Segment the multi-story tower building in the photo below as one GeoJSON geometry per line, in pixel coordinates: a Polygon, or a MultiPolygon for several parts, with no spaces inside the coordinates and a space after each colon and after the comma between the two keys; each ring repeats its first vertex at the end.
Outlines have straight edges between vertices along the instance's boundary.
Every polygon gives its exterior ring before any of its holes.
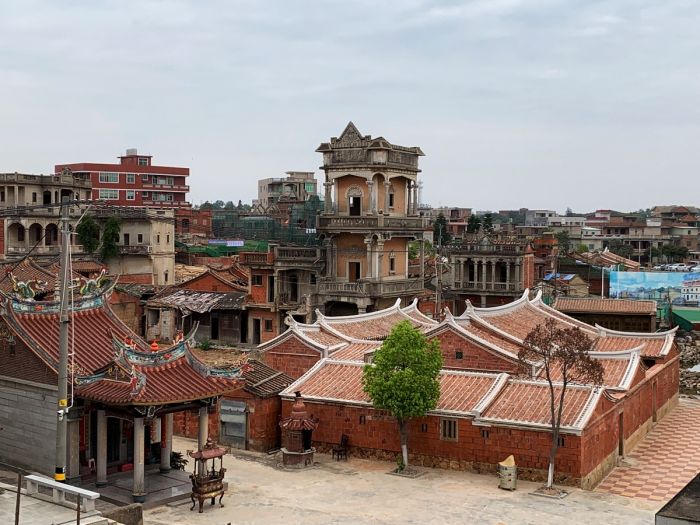
{"type": "Polygon", "coordinates": [[[275,204],[282,198],[293,201],[305,201],[317,194],[317,183],[313,172],[288,171],[286,173],[287,177],[281,178],[272,178],[262,179],[258,181],[258,199],[253,203],[267,207],[275,204]]]}
{"type": "Polygon", "coordinates": [[[424,289],[423,271],[420,278],[408,278],[408,251],[410,241],[420,240],[422,262],[424,236],[429,235],[429,219],[419,216],[417,198],[418,158],[424,155],[420,148],[394,145],[382,137],[363,136],[351,121],[340,136],[320,145],[316,151],[323,154],[323,169],[325,173],[325,209],[318,219],[317,228],[326,248],[326,276],[318,282],[316,302],[328,314],[344,314],[382,308],[395,302],[396,298],[411,299],[424,289]]]}

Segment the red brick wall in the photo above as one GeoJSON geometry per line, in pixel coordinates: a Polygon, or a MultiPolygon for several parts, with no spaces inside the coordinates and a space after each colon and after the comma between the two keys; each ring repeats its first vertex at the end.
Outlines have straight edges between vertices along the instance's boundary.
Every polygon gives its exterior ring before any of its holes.
{"type": "Polygon", "coordinates": [[[467,340],[463,337],[452,330],[447,330],[437,335],[443,357],[443,367],[451,368],[488,371],[507,372],[515,372],[517,368],[517,364],[482,348],[467,340]],[[461,351],[463,355],[462,359],[456,359],[456,351],[461,351]]]}
{"type": "Polygon", "coordinates": [[[281,371],[296,379],[302,375],[312,367],[320,360],[321,356],[320,352],[309,347],[298,339],[296,336],[292,336],[271,349],[263,351],[262,358],[264,363],[276,370],[281,371]]]}
{"type": "MultiPolygon", "coordinates": [[[[199,413],[198,409],[176,412],[173,415],[173,430],[174,434],[194,439],[198,439],[199,420],[199,413]]],[[[219,405],[217,404],[214,413],[209,412],[208,423],[208,427],[209,437],[217,443],[219,439],[219,405]]]]}
{"type": "Polygon", "coordinates": [[[251,274],[250,287],[250,302],[254,304],[263,304],[268,303],[268,276],[273,275],[273,270],[257,269],[250,269],[251,274]],[[262,285],[253,285],[253,275],[262,275],[262,285]]]}
{"type": "MultiPolygon", "coordinates": [[[[469,419],[458,419],[458,441],[440,440],[440,417],[435,416],[414,419],[410,425],[408,446],[412,461],[429,466],[470,470],[495,469],[495,465],[511,454],[515,456],[516,463],[526,477],[541,479],[547,469],[551,435],[544,431],[473,426],[469,419]],[[481,432],[488,431],[488,438],[481,432]]],[[[321,450],[338,443],[342,434],[348,434],[352,454],[367,455],[368,449],[378,450],[380,457],[393,458],[400,450],[397,424],[383,412],[372,409],[330,404],[323,405],[306,401],[307,412],[321,421],[313,434],[313,440],[321,450]],[[360,423],[360,415],[365,415],[365,423],[360,423]]],[[[559,476],[580,477],[581,463],[580,437],[567,434],[557,456],[556,469],[559,476]]],[[[288,416],[291,409],[292,400],[282,400],[282,417],[288,416]]]]}
{"type": "MultiPolygon", "coordinates": [[[[17,337],[14,348],[8,344],[6,340],[0,340],[0,375],[45,384],[56,385],[58,381],[56,373],[50,368],[20,340],[17,337]]],[[[6,325],[4,321],[0,321],[3,330],[7,329],[6,325]]]]}
{"type": "Polygon", "coordinates": [[[178,288],[196,291],[209,292],[230,292],[239,291],[239,290],[225,283],[208,272],[187,282],[180,285],[178,288]]]}
{"type": "Polygon", "coordinates": [[[523,263],[522,267],[523,277],[523,284],[524,288],[529,288],[531,289],[534,285],[535,278],[534,259],[533,255],[530,254],[523,257],[523,263]]]}
{"type": "Polygon", "coordinates": [[[142,336],[141,329],[141,322],[144,311],[140,298],[132,295],[114,290],[109,299],[110,305],[115,314],[132,330],[136,333],[142,336]]]}
{"type": "Polygon", "coordinates": [[[146,273],[142,274],[124,274],[120,275],[119,280],[120,283],[126,283],[149,284],[153,284],[153,275],[150,273],[146,273]]]}

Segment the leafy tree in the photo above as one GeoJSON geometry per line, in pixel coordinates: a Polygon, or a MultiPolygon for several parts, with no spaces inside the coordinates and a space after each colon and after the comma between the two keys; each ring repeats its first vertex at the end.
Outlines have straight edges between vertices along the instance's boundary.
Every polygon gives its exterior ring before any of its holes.
{"type": "Polygon", "coordinates": [[[470,215],[467,222],[467,233],[476,233],[481,225],[481,220],[479,216],[475,215],[470,215]]]}
{"type": "Polygon", "coordinates": [[[485,233],[489,234],[493,232],[493,217],[491,213],[486,213],[483,218],[482,223],[482,229],[483,229],[485,233]]]}
{"type": "Polygon", "coordinates": [[[556,233],[555,237],[557,240],[558,247],[560,248],[560,253],[566,254],[570,252],[572,243],[571,242],[570,236],[568,231],[563,230],[556,233]]]}
{"type": "Polygon", "coordinates": [[[222,209],[226,206],[225,205],[224,201],[220,200],[216,200],[212,205],[214,209],[222,209]]]}
{"type": "Polygon", "coordinates": [[[661,252],[669,261],[675,262],[678,260],[682,260],[688,257],[689,251],[687,247],[671,244],[666,244],[661,247],[661,252]]]}
{"type": "Polygon", "coordinates": [[[363,387],[376,408],[387,410],[397,419],[399,431],[404,469],[408,464],[408,423],[411,418],[421,417],[437,406],[440,394],[439,372],[442,366],[442,357],[437,339],[427,341],[423,333],[413,327],[409,321],[402,321],[394,327],[389,336],[374,355],[372,364],[366,365],[363,372],[363,387]]]}
{"type": "Polygon", "coordinates": [[[103,260],[115,257],[119,254],[119,249],[118,245],[120,238],[120,220],[116,217],[109,217],[106,221],[104,226],[100,248],[100,255],[103,260]]]}
{"type": "Polygon", "coordinates": [[[571,383],[601,385],[603,380],[603,368],[600,361],[591,358],[589,353],[592,349],[593,340],[577,327],[567,328],[559,328],[553,319],[547,319],[544,323],[536,325],[526,336],[523,346],[518,354],[520,372],[528,376],[532,372],[533,363],[540,367],[541,372],[549,387],[549,402],[552,436],[547,483],[547,489],[553,486],[555,461],[558,446],[561,423],[567,388],[571,383]]]}
{"type": "Polygon", "coordinates": [[[94,253],[99,248],[99,236],[100,230],[99,226],[93,218],[86,215],[79,223],[76,228],[76,232],[79,240],[85,251],[90,254],[94,253]]]}
{"type": "Polygon", "coordinates": [[[212,203],[210,201],[206,201],[202,204],[201,204],[199,209],[204,210],[211,210],[213,207],[212,203]]]}
{"type": "Polygon", "coordinates": [[[614,239],[610,241],[610,242],[608,247],[609,251],[615,254],[626,258],[630,258],[632,256],[633,250],[632,246],[628,244],[623,243],[623,241],[619,239],[614,239]]]}
{"type": "Polygon", "coordinates": [[[447,225],[447,221],[444,215],[441,212],[436,219],[433,226],[434,232],[434,243],[444,245],[449,244],[451,240],[451,236],[448,230],[447,225]]]}
{"type": "Polygon", "coordinates": [[[237,210],[238,208],[239,210],[243,208],[242,200],[239,199],[237,206],[237,210]]]}
{"type": "Polygon", "coordinates": [[[578,253],[585,253],[589,251],[588,246],[585,244],[579,244],[576,248],[575,252],[576,251],[578,253]]]}
{"type": "Polygon", "coordinates": [[[224,207],[224,209],[230,210],[235,209],[235,206],[233,202],[231,201],[227,201],[224,207]]]}
{"type": "Polygon", "coordinates": [[[566,217],[570,217],[574,216],[574,214],[571,208],[572,207],[567,207],[565,213],[566,217]]]}

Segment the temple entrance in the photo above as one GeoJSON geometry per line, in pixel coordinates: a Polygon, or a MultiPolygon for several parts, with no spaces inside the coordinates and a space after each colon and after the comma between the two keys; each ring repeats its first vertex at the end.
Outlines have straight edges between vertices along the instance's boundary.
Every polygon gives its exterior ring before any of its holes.
{"type": "Polygon", "coordinates": [[[121,437],[122,435],[121,420],[111,417],[107,417],[107,463],[116,463],[120,461],[121,457],[121,437]]]}

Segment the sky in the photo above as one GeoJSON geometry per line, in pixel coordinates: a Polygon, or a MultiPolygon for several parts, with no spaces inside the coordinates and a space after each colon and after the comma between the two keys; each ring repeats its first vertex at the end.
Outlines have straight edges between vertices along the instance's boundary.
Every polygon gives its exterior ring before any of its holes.
{"type": "Polygon", "coordinates": [[[583,211],[605,208],[635,210],[659,204],[700,204],[700,3],[695,0],[482,0],[460,1],[396,0],[266,0],[0,1],[0,172],[49,173],[57,162],[112,162],[129,147],[154,156],[154,164],[190,167],[191,202],[220,199],[247,202],[256,197],[256,179],[282,176],[289,170],[321,172],[317,145],[337,136],[351,119],[361,132],[405,146],[422,147],[423,203],[435,206],[462,206],[484,211],[525,207],[583,211]]]}

